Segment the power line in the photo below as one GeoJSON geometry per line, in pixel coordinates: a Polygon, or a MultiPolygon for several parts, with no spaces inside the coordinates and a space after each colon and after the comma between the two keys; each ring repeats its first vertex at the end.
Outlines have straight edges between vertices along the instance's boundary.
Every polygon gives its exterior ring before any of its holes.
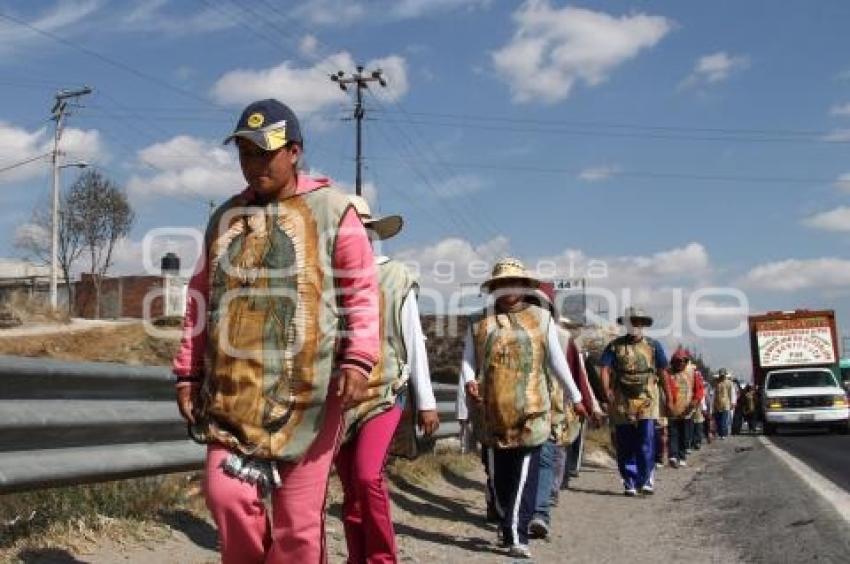
{"type": "MultiPolygon", "coordinates": [[[[605,173],[610,177],[628,177],[652,179],[712,181],[721,182],[807,184],[822,184],[835,182],[835,178],[799,177],[784,177],[720,175],[689,173],[647,171],[610,170],[605,173]]],[[[453,162],[443,162],[442,164],[457,168],[522,172],[533,172],[551,174],[564,174],[579,175],[588,169],[578,169],[546,166],[522,165],[516,164],[504,165],[476,162],[453,162]]],[[[382,157],[371,157],[380,160],[390,160],[382,157]]]]}
{"type": "Polygon", "coordinates": [[[502,116],[492,116],[477,114],[465,114],[411,111],[403,111],[408,115],[446,118],[473,121],[516,123],[521,124],[532,124],[545,126],[558,125],[626,129],[661,131],[670,131],[718,133],[779,135],[790,136],[820,136],[829,134],[828,131],[809,130],[750,128],[727,128],[692,126],[653,125],[619,122],[588,120],[569,120],[518,118],[502,116]]]}
{"type": "Polygon", "coordinates": [[[53,154],[49,152],[43,154],[31,157],[22,161],[17,162],[0,168],[0,173],[6,172],[45,158],[53,154]]]}
{"type": "Polygon", "coordinates": [[[573,129],[566,127],[502,125],[459,120],[453,121],[441,118],[434,120],[418,120],[409,118],[404,120],[398,119],[387,119],[383,121],[404,123],[430,127],[454,127],[475,129],[491,131],[505,131],[519,133],[526,133],[583,137],[631,138],[643,140],[695,141],[718,142],[771,143],[781,143],[798,144],[811,143],[827,145],[841,145],[850,143],[850,140],[828,138],[829,133],[823,132],[820,137],[810,137],[794,136],[784,137],[748,136],[738,133],[726,135],[697,135],[682,133],[669,134],[663,133],[653,133],[647,130],[654,128],[646,127],[647,131],[606,131],[586,129],[573,129]]]}
{"type": "MultiPolygon", "coordinates": [[[[462,217],[464,222],[470,225],[478,224],[482,229],[493,237],[499,237],[501,233],[486,215],[473,213],[477,205],[468,194],[461,191],[453,196],[465,201],[467,205],[461,207],[457,214],[462,217]]],[[[420,154],[424,155],[426,151],[430,151],[433,157],[432,161],[437,165],[434,169],[439,177],[438,182],[448,185],[453,179],[443,174],[443,170],[451,168],[450,164],[441,159],[433,145],[426,142],[424,150],[418,147],[413,138],[407,135],[402,128],[396,127],[411,148],[414,154],[420,154]]],[[[440,200],[451,195],[442,193],[437,187],[432,185],[433,190],[440,200]]],[[[374,101],[379,107],[383,107],[380,100],[373,94],[374,101]]],[[[400,104],[396,103],[397,107],[401,108],[400,104]]]]}
{"type": "Polygon", "coordinates": [[[0,18],[21,26],[50,39],[130,74],[140,79],[145,80],[176,93],[193,99],[207,105],[215,105],[205,98],[197,95],[191,91],[186,90],[153,75],[149,74],[89,48],[70,41],[54,33],[40,28],[0,11],[0,18]]]}

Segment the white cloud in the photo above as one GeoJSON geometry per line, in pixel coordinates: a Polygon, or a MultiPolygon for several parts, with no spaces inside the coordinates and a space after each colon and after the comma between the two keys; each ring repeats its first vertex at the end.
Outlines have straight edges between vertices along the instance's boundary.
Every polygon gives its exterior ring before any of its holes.
{"type": "MultiPolygon", "coordinates": [[[[618,291],[629,289],[638,301],[649,304],[659,305],[666,300],[672,288],[683,288],[688,291],[704,283],[712,274],[711,262],[707,251],[703,245],[693,242],[684,246],[661,251],[650,255],[591,257],[576,249],[567,249],[556,255],[521,257],[529,270],[544,278],[574,278],[589,277],[591,285],[618,291]]],[[[493,262],[497,259],[511,254],[511,242],[506,236],[500,236],[478,246],[461,238],[448,238],[431,245],[406,249],[396,254],[396,258],[415,266],[419,270],[423,287],[449,293],[457,290],[460,284],[469,283],[479,284],[487,278],[493,262]]]]}
{"type": "Polygon", "coordinates": [[[673,28],[673,22],[666,18],[638,13],[617,17],[604,13],[576,7],[553,8],[549,0],[528,0],[512,15],[517,27],[510,43],[491,54],[497,73],[509,84],[515,102],[523,103],[535,101],[554,103],[566,99],[577,82],[582,81],[593,87],[605,81],[616,68],[659,42],[673,28]]]}
{"type": "Polygon", "coordinates": [[[363,3],[355,0],[309,0],[298,3],[300,4],[293,8],[292,16],[299,20],[303,20],[313,25],[343,27],[363,20],[368,12],[363,3]]]}
{"type": "Polygon", "coordinates": [[[850,207],[845,206],[841,206],[829,211],[819,213],[804,219],[802,223],[809,227],[829,231],[850,231],[850,207]]]}
{"type": "MultiPolygon", "coordinates": [[[[191,275],[201,251],[197,242],[203,238],[203,232],[197,231],[197,239],[184,236],[180,237],[160,237],[154,240],[146,247],[143,241],[125,238],[118,241],[113,253],[114,263],[110,270],[110,275],[138,275],[142,274],[153,275],[159,274],[160,259],[168,252],[174,252],[180,259],[180,273],[184,276],[191,275]],[[155,271],[145,272],[146,263],[155,267],[155,271]],[[145,258],[145,252],[149,255],[145,258]]],[[[81,261],[80,269],[88,268],[84,256],[81,261]]]]}
{"type": "Polygon", "coordinates": [[[730,55],[723,51],[715,53],[698,58],[692,73],[685,78],[681,85],[682,88],[710,85],[721,82],[729,78],[733,73],[745,70],[750,67],[750,61],[749,57],[742,55],[730,55]]]}
{"type": "Polygon", "coordinates": [[[293,9],[293,16],[298,19],[308,21],[311,25],[342,27],[364,22],[383,22],[415,19],[438,13],[443,13],[462,8],[472,10],[490,5],[493,0],[388,0],[367,2],[362,0],[305,0],[293,9]]]}
{"type": "MultiPolygon", "coordinates": [[[[302,68],[289,61],[267,69],[237,69],[224,74],[213,86],[212,95],[217,102],[225,104],[243,105],[256,100],[270,97],[279,98],[293,109],[299,116],[317,112],[347,102],[347,95],[329,81],[329,74],[335,69],[351,72],[356,68],[356,62],[348,52],[341,52],[329,56],[310,67],[302,68]]],[[[377,97],[392,100],[400,99],[409,90],[405,58],[394,55],[366,62],[366,69],[383,69],[388,88],[375,87],[373,91],[377,97]]]]}
{"type": "Polygon", "coordinates": [[[839,104],[832,106],[830,110],[830,114],[835,116],[850,117],[850,102],[848,102],[843,104],[839,104]]]}
{"type": "Polygon", "coordinates": [[[231,195],[242,189],[245,185],[235,153],[226,149],[218,143],[184,135],[180,135],[164,142],[154,144],[139,151],[137,160],[151,173],[135,174],[127,181],[128,194],[136,198],[154,197],[158,195],[175,196],[191,195],[206,198],[219,198],[231,195]]]}
{"type": "Polygon", "coordinates": [[[828,257],[815,259],[791,259],[763,264],[753,268],[743,277],[741,284],[748,288],[784,292],[791,292],[808,289],[843,288],[850,286],[850,260],[828,257]]]}
{"type": "MultiPolygon", "coordinates": [[[[30,26],[46,32],[53,32],[64,31],[84,21],[91,15],[98,10],[103,2],[99,0],[59,0],[49,9],[34,19],[26,20],[20,16],[15,17],[24,21],[30,26]]],[[[0,23],[0,55],[9,55],[22,50],[30,48],[34,45],[50,41],[51,40],[29,28],[3,19],[0,23]]]]}
{"type": "Polygon", "coordinates": [[[145,0],[138,3],[120,20],[121,28],[128,31],[141,32],[157,32],[175,35],[185,35],[195,33],[204,33],[217,31],[230,28],[237,25],[237,19],[209,6],[200,11],[188,14],[168,12],[164,9],[177,3],[170,0],[145,0]]]}
{"type": "Polygon", "coordinates": [[[441,182],[434,184],[435,195],[440,198],[450,199],[476,193],[482,190],[485,186],[485,182],[482,178],[472,174],[461,174],[459,175],[450,177],[441,182]]]}
{"type": "MultiPolygon", "coordinates": [[[[29,131],[13,125],[0,122],[0,146],[3,156],[0,168],[18,163],[40,155],[45,155],[53,150],[52,133],[46,128],[29,131]]],[[[87,162],[102,161],[106,159],[106,153],[101,141],[100,133],[96,130],[82,130],[75,128],[66,128],[59,148],[65,153],[64,162],[86,161],[87,162]]],[[[21,181],[37,177],[46,173],[49,161],[47,157],[28,164],[0,173],[0,184],[21,181]]]]}
{"type": "Polygon", "coordinates": [[[392,7],[390,13],[391,17],[402,20],[405,19],[413,19],[439,12],[445,12],[460,8],[464,8],[471,10],[481,7],[485,7],[490,5],[492,0],[402,0],[391,3],[392,7]]]}
{"type": "Polygon", "coordinates": [[[616,166],[601,166],[597,167],[592,167],[584,169],[579,173],[578,178],[583,181],[590,182],[597,182],[606,180],[620,172],[620,167],[616,166]]]}
{"type": "Polygon", "coordinates": [[[822,141],[831,142],[842,143],[850,141],[850,129],[838,129],[829,133],[822,137],[822,141]]]}
{"type": "Polygon", "coordinates": [[[839,176],[833,184],[833,186],[842,190],[850,192],[850,173],[844,173],[839,176]]]}
{"type": "Polygon", "coordinates": [[[299,51],[303,56],[308,57],[312,57],[316,56],[319,46],[319,42],[316,36],[309,34],[302,38],[299,44],[299,51]]]}

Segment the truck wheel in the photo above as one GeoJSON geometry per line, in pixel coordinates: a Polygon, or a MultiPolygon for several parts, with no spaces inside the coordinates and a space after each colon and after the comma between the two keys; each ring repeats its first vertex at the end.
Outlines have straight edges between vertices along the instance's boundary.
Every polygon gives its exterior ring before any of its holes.
{"type": "Polygon", "coordinates": [[[763,434],[766,436],[770,436],[775,434],[778,427],[774,424],[769,423],[765,422],[763,428],[763,434]]]}

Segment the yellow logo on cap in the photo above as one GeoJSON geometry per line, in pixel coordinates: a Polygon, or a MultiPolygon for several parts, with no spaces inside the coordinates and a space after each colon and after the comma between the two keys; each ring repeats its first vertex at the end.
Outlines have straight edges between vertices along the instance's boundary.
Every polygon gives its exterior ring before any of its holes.
{"type": "Polygon", "coordinates": [[[248,117],[247,124],[251,129],[257,129],[263,125],[265,119],[262,113],[255,113],[248,117]]]}

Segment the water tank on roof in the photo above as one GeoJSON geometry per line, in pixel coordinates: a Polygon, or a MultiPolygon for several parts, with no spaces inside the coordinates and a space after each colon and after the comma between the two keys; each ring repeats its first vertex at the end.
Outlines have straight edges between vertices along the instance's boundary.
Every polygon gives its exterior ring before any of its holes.
{"type": "Polygon", "coordinates": [[[162,275],[166,276],[170,275],[174,276],[179,274],[180,268],[180,259],[174,252],[169,252],[161,258],[161,267],[162,275]]]}

